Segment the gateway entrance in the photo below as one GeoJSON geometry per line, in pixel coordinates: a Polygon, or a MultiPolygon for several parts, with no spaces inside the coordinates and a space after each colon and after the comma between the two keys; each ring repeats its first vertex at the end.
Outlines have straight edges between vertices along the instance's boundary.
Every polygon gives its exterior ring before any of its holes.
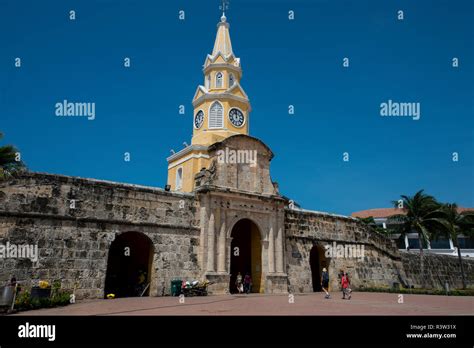
{"type": "Polygon", "coordinates": [[[152,242],[148,236],[138,232],[126,232],[116,237],[110,246],[107,266],[107,270],[105,284],[105,292],[104,297],[111,293],[118,297],[123,297],[146,296],[149,294],[152,264],[154,249],[152,242]]]}
{"type": "Polygon", "coordinates": [[[232,230],[231,235],[232,239],[231,246],[230,271],[230,280],[229,289],[230,293],[238,293],[236,282],[237,276],[240,272],[243,280],[246,274],[250,275],[252,279],[252,286],[250,292],[255,293],[263,292],[263,288],[261,285],[262,272],[261,255],[262,250],[260,232],[256,224],[248,219],[242,219],[236,223],[232,230]]]}

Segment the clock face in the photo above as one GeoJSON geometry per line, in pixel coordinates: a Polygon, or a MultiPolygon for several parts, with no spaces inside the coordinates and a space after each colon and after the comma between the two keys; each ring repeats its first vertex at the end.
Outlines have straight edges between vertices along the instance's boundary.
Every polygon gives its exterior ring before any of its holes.
{"type": "Polygon", "coordinates": [[[240,127],[239,128],[243,126],[245,122],[245,118],[242,112],[239,110],[235,108],[232,108],[229,112],[229,119],[232,124],[236,127],[240,127]]]}
{"type": "Polygon", "coordinates": [[[202,110],[201,110],[197,112],[194,119],[194,125],[196,129],[202,128],[200,127],[202,126],[204,119],[204,114],[202,110]]]}

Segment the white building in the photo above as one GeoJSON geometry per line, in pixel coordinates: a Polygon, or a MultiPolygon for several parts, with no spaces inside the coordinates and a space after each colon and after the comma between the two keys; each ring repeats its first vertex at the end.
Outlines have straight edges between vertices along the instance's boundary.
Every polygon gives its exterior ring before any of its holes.
{"type": "MultiPolygon", "coordinates": [[[[389,227],[387,222],[389,217],[398,214],[403,214],[403,210],[395,208],[380,208],[376,209],[372,209],[355,212],[351,214],[353,217],[364,218],[372,217],[377,225],[385,229],[389,227]]],[[[453,255],[457,256],[457,251],[452,240],[444,238],[440,238],[437,240],[429,240],[427,244],[423,246],[426,252],[449,255],[453,255]]],[[[404,236],[395,233],[390,236],[396,243],[399,249],[414,252],[419,252],[419,241],[417,233],[411,233],[404,236]]],[[[474,257],[474,238],[461,235],[458,238],[461,254],[464,257],[474,257]]],[[[458,208],[459,212],[468,211],[474,211],[474,208],[458,208]]]]}

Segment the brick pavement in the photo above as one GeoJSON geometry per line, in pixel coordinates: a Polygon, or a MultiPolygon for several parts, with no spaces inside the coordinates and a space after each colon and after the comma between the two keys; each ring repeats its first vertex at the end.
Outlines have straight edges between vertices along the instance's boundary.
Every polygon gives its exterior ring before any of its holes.
{"type": "Polygon", "coordinates": [[[339,292],[332,294],[332,298],[328,300],[324,299],[323,293],[302,294],[294,295],[294,303],[290,303],[289,295],[263,295],[259,294],[243,295],[228,295],[184,298],[184,303],[180,303],[178,297],[162,297],[128,298],[109,300],[84,300],[70,306],[22,312],[15,315],[474,315],[474,297],[465,296],[461,297],[425,295],[404,295],[404,304],[398,303],[398,295],[386,293],[354,293],[351,300],[342,300],[339,292]]]}

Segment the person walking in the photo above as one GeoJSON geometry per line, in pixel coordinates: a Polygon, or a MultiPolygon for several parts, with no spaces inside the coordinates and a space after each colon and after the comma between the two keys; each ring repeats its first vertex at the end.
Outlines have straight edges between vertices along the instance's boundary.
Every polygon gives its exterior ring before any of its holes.
{"type": "Polygon", "coordinates": [[[246,273],[245,277],[244,278],[244,291],[247,295],[251,291],[252,281],[252,279],[249,273],[246,273]]]}
{"type": "Polygon", "coordinates": [[[140,269],[138,273],[137,282],[136,287],[135,285],[136,296],[140,296],[141,297],[144,292],[146,287],[147,273],[142,269],[140,269]]]}
{"type": "Polygon", "coordinates": [[[325,293],[325,299],[329,299],[330,298],[329,289],[329,276],[328,272],[326,268],[323,268],[322,272],[321,281],[321,285],[322,289],[325,293]]]}
{"type": "Polygon", "coordinates": [[[242,280],[243,282],[242,276],[240,272],[238,272],[238,274],[236,278],[236,286],[239,294],[242,293],[243,293],[243,285],[242,280]]]}
{"type": "Polygon", "coordinates": [[[347,272],[344,272],[343,277],[342,275],[341,282],[342,292],[343,296],[342,299],[345,299],[346,293],[348,296],[348,300],[352,299],[351,298],[351,294],[352,290],[350,288],[350,281],[347,272]]]}

